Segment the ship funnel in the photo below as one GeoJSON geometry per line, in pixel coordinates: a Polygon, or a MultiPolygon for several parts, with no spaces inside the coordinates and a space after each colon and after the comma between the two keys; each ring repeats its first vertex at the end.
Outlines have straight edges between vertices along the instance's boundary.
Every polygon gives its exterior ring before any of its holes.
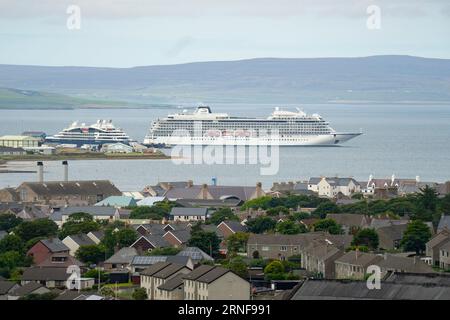
{"type": "Polygon", "coordinates": [[[64,161],[62,162],[63,168],[63,180],[64,182],[68,182],[68,161],[64,161]]]}
{"type": "Polygon", "coordinates": [[[43,170],[43,162],[39,162],[41,161],[37,162],[37,168],[38,178],[38,182],[43,183],[44,179],[43,170]]]}

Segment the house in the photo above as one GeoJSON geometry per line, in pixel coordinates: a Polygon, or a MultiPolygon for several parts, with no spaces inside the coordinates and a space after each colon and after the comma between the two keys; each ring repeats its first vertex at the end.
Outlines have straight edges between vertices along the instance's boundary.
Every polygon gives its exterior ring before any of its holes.
{"type": "MultiPolygon", "coordinates": [[[[15,188],[8,188],[10,187],[6,188],[0,189],[0,204],[1,202],[6,203],[11,203],[16,202],[20,200],[19,195],[16,191],[15,188]]],[[[4,211],[3,209],[2,212],[4,211]]]]}
{"type": "Polygon", "coordinates": [[[70,235],[65,237],[62,241],[70,250],[70,252],[69,250],[70,255],[75,256],[76,251],[82,246],[93,245],[97,244],[92,240],[92,239],[85,234],[79,234],[75,235],[70,235]]]}
{"type": "Polygon", "coordinates": [[[45,261],[49,258],[54,254],[68,254],[70,250],[60,239],[56,238],[50,238],[48,239],[44,239],[40,240],[32,247],[27,251],[27,255],[33,258],[33,262],[36,264],[39,264],[45,261]]]}
{"type": "Polygon", "coordinates": [[[214,259],[209,255],[199,248],[197,247],[186,247],[176,255],[179,256],[183,256],[188,257],[192,260],[194,264],[196,264],[202,261],[205,261],[214,262],[214,259]]]}
{"type": "Polygon", "coordinates": [[[136,200],[132,197],[128,196],[111,196],[95,204],[95,206],[105,206],[109,207],[122,208],[136,206],[137,204],[136,200]]]}
{"type": "Polygon", "coordinates": [[[339,248],[346,248],[351,244],[352,236],[348,235],[332,235],[321,232],[314,232],[312,233],[308,233],[293,235],[269,234],[251,234],[247,243],[247,257],[252,258],[256,256],[266,259],[275,259],[284,260],[289,257],[295,255],[301,255],[301,250],[313,241],[319,239],[327,239],[332,242],[339,248]]]}
{"type": "Polygon", "coordinates": [[[245,202],[252,199],[260,197],[265,195],[265,193],[262,189],[261,183],[257,183],[256,187],[240,186],[222,186],[202,184],[201,186],[188,184],[188,185],[181,187],[176,187],[169,184],[167,191],[161,195],[172,201],[176,201],[180,199],[205,199],[203,200],[212,199],[216,200],[233,199],[237,199],[245,202]]]}
{"type": "Polygon", "coordinates": [[[104,260],[104,265],[103,265],[106,270],[131,268],[130,267],[130,265],[134,257],[138,255],[137,251],[135,248],[131,247],[126,247],[122,248],[105,261],[104,260]]]}
{"type": "Polygon", "coordinates": [[[335,278],[335,260],[343,255],[344,255],[344,251],[334,246],[332,242],[328,240],[319,239],[312,242],[303,249],[301,251],[301,267],[305,269],[310,272],[312,272],[323,278],[330,279],[335,278]]]}
{"type": "MultiPolygon", "coordinates": [[[[151,223],[147,224],[144,224],[134,225],[134,229],[141,235],[162,235],[171,230],[175,230],[178,225],[172,224],[151,223]]],[[[185,229],[187,225],[183,225],[180,229],[185,229]]]]}
{"type": "Polygon", "coordinates": [[[426,263],[419,259],[419,257],[403,257],[386,253],[382,256],[382,260],[378,261],[377,265],[380,267],[383,279],[389,272],[404,273],[427,274],[430,274],[434,272],[433,268],[426,263]]]}
{"type": "Polygon", "coordinates": [[[82,205],[86,206],[95,204],[110,196],[121,196],[121,191],[116,188],[110,181],[104,180],[97,180],[93,181],[73,181],[67,182],[63,181],[47,182],[23,182],[16,190],[22,202],[28,202],[52,205],[53,206],[65,206],[82,205]]]}
{"type": "Polygon", "coordinates": [[[87,235],[95,244],[99,244],[103,239],[105,235],[104,231],[99,230],[97,231],[92,231],[87,234],[87,235]]]}
{"type": "Polygon", "coordinates": [[[446,270],[450,270],[450,241],[447,241],[445,244],[440,247],[439,252],[439,267],[442,269],[446,270]]]}
{"type": "Polygon", "coordinates": [[[173,207],[170,212],[170,219],[176,221],[205,221],[207,217],[208,212],[208,208],[189,208],[177,207],[173,207]]]}
{"type": "Polygon", "coordinates": [[[64,253],[52,253],[47,259],[42,262],[38,264],[36,264],[37,267],[46,268],[67,268],[71,266],[77,266],[81,268],[82,269],[84,269],[84,264],[72,256],[67,252],[62,252],[64,253]]]}
{"type": "Polygon", "coordinates": [[[346,279],[363,280],[367,272],[367,268],[371,265],[377,264],[384,258],[378,255],[356,251],[350,251],[335,260],[335,273],[337,279],[346,279]]]}
{"type": "Polygon", "coordinates": [[[163,235],[155,235],[149,234],[147,235],[143,235],[138,238],[130,247],[132,247],[136,249],[138,253],[143,254],[141,253],[149,252],[153,249],[157,248],[170,247],[171,245],[170,243],[165,240],[162,236],[163,235]]]}
{"type": "Polygon", "coordinates": [[[24,285],[31,282],[35,282],[40,284],[48,288],[58,288],[66,286],[66,282],[70,275],[65,268],[53,267],[31,267],[25,268],[21,279],[21,284],[24,285]]]}
{"type": "Polygon", "coordinates": [[[326,218],[330,218],[337,222],[342,228],[346,234],[353,234],[356,230],[367,228],[370,224],[370,218],[365,215],[359,214],[351,214],[341,213],[339,214],[327,214],[326,218]]]}
{"type": "Polygon", "coordinates": [[[163,294],[158,287],[162,285],[179,274],[188,274],[191,270],[185,266],[173,263],[165,262],[157,262],[145,270],[141,274],[141,280],[140,284],[142,288],[145,288],[148,296],[148,300],[160,300],[163,298],[163,294]]]}
{"type": "Polygon", "coordinates": [[[273,185],[271,189],[272,194],[286,194],[307,195],[312,195],[317,194],[311,190],[308,190],[308,181],[298,181],[296,182],[290,181],[288,182],[283,182],[279,183],[277,182],[273,183],[273,185]]]}
{"type": "Polygon", "coordinates": [[[168,280],[157,288],[157,300],[184,300],[184,274],[181,273],[168,280]]]}
{"type": "Polygon", "coordinates": [[[34,294],[43,294],[51,292],[52,291],[41,284],[37,282],[29,282],[17,288],[8,295],[8,300],[17,300],[22,297],[27,295],[34,294]]]}
{"type": "Polygon", "coordinates": [[[7,147],[0,146],[0,155],[4,156],[13,155],[15,156],[20,155],[25,155],[26,153],[26,152],[23,148],[7,147]]]}
{"type": "Polygon", "coordinates": [[[175,247],[179,247],[183,246],[188,242],[191,237],[191,234],[189,230],[169,230],[162,236],[164,240],[166,240],[171,246],[175,247]]]}
{"type": "Polygon", "coordinates": [[[442,230],[446,229],[450,230],[450,215],[442,215],[438,224],[437,231],[437,233],[441,232],[442,230]]]}
{"type": "Polygon", "coordinates": [[[164,196],[164,195],[169,189],[176,188],[188,188],[193,186],[193,180],[189,180],[187,181],[165,182],[159,182],[157,185],[153,186],[146,186],[143,191],[144,195],[153,197],[160,196],[164,196]]]}
{"type": "Polygon", "coordinates": [[[400,248],[400,244],[403,237],[403,235],[406,230],[408,226],[407,224],[395,224],[390,226],[382,227],[378,228],[376,231],[379,237],[379,248],[387,250],[397,249],[400,248]]]}
{"type": "Polygon", "coordinates": [[[406,218],[398,219],[393,219],[386,217],[382,217],[372,218],[370,222],[370,228],[377,230],[380,228],[395,225],[407,225],[410,221],[410,220],[406,218]]]}
{"type": "Polygon", "coordinates": [[[184,278],[184,300],[250,300],[250,283],[237,275],[230,270],[222,267],[205,265],[202,265],[187,274],[184,278]]]}
{"type": "Polygon", "coordinates": [[[308,190],[312,191],[323,197],[334,198],[338,196],[338,194],[349,197],[355,193],[361,192],[360,184],[356,180],[352,178],[326,177],[311,177],[308,182],[308,190]]]}
{"type": "Polygon", "coordinates": [[[17,283],[11,281],[3,280],[5,279],[0,279],[0,301],[3,300],[8,300],[8,297],[12,292],[20,287],[17,283]]]}
{"type": "Polygon", "coordinates": [[[140,256],[136,255],[132,260],[130,266],[132,273],[139,273],[143,271],[156,263],[161,262],[176,263],[174,264],[184,265],[190,269],[193,269],[195,265],[192,259],[188,256],[173,255],[167,256],[154,255],[150,256],[140,256]]]}
{"type": "Polygon", "coordinates": [[[236,233],[237,232],[247,232],[247,228],[238,221],[230,220],[225,220],[220,223],[217,227],[218,228],[225,239],[229,237],[231,235],[236,233]]]}
{"type": "Polygon", "coordinates": [[[450,230],[445,228],[439,232],[432,238],[426,243],[426,255],[431,258],[432,265],[437,266],[441,265],[440,264],[440,257],[441,253],[440,251],[441,247],[445,245],[450,242],[450,230]]]}

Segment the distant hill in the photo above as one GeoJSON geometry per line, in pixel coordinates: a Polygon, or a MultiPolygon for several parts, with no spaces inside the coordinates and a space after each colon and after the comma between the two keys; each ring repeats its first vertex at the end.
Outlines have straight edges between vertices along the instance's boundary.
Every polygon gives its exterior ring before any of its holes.
{"type": "Polygon", "coordinates": [[[0,87],[17,88],[28,90],[38,90],[86,99],[119,100],[142,103],[220,102],[283,103],[372,102],[405,103],[450,102],[450,59],[433,59],[405,56],[373,56],[360,58],[335,58],[285,59],[269,58],[235,61],[190,63],[186,64],[127,68],[55,67],[0,65],[0,87]]]}
{"type": "Polygon", "coordinates": [[[78,98],[55,93],[51,93],[33,90],[22,89],[0,88],[0,109],[62,109],[87,108],[106,108],[149,107],[149,105],[144,105],[119,101],[98,100],[78,98]]]}

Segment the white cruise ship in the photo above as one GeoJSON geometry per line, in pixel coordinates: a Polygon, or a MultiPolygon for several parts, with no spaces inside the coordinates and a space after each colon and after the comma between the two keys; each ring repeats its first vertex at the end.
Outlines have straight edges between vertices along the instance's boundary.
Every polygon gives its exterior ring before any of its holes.
{"type": "Polygon", "coordinates": [[[169,115],[165,118],[154,121],[144,141],[144,145],[161,146],[186,145],[267,145],[294,146],[305,146],[336,145],[354,138],[363,133],[347,133],[337,132],[318,114],[308,115],[299,109],[295,112],[281,110],[277,108],[268,118],[254,118],[232,117],[225,113],[212,113],[208,106],[199,106],[195,112],[189,113],[185,110],[181,113],[169,115]]]}
{"type": "Polygon", "coordinates": [[[70,144],[79,146],[88,145],[101,145],[109,143],[115,143],[120,142],[128,145],[131,141],[130,137],[121,129],[114,126],[111,120],[97,120],[96,124],[88,125],[84,123],[73,122],[70,126],[57,134],[45,138],[47,143],[70,144]]]}

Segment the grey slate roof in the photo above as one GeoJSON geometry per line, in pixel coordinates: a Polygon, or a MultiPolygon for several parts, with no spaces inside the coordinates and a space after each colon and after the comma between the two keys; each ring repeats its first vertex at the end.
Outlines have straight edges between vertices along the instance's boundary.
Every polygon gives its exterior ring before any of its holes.
{"type": "Polygon", "coordinates": [[[191,234],[189,230],[172,230],[174,231],[169,231],[166,233],[170,233],[183,243],[184,243],[188,242],[191,237],[191,234]]]}
{"type": "Polygon", "coordinates": [[[59,281],[65,281],[71,275],[66,272],[66,268],[52,267],[47,267],[43,268],[37,267],[30,267],[25,269],[23,274],[21,280],[26,281],[48,281],[52,280],[59,281]]]}
{"type": "Polygon", "coordinates": [[[20,297],[31,293],[43,287],[44,286],[37,282],[30,282],[18,288],[11,293],[12,296],[18,296],[20,297]]]}
{"type": "MultiPolygon", "coordinates": [[[[355,179],[351,178],[329,177],[325,177],[326,180],[330,185],[335,186],[347,186],[352,180],[355,185],[359,185],[359,184],[355,179]]],[[[313,177],[311,178],[310,178],[308,183],[313,185],[317,185],[322,179],[321,177],[313,177]]]]}
{"type": "Polygon", "coordinates": [[[246,232],[247,230],[247,228],[238,221],[231,220],[228,220],[221,222],[225,224],[234,232],[246,232]]]}
{"type": "Polygon", "coordinates": [[[146,269],[140,274],[148,276],[153,276],[153,275],[167,267],[172,264],[166,262],[157,262],[146,269]]]}
{"type": "Polygon", "coordinates": [[[103,206],[72,206],[70,207],[65,207],[60,210],[62,216],[63,215],[67,215],[69,216],[75,213],[84,212],[94,216],[114,216],[115,213],[117,209],[113,207],[103,206]]]}
{"type": "Polygon", "coordinates": [[[450,287],[450,274],[444,273],[431,273],[427,274],[405,273],[400,273],[394,272],[389,275],[385,280],[387,282],[397,283],[404,284],[410,284],[436,286],[443,286],[450,287]]]}
{"type": "Polygon", "coordinates": [[[346,264],[357,265],[365,267],[374,264],[383,259],[382,257],[377,255],[368,253],[352,251],[350,251],[334,261],[337,263],[342,263],[346,264]]]}
{"type": "Polygon", "coordinates": [[[184,279],[191,280],[197,280],[197,279],[213,269],[214,268],[213,266],[205,265],[200,265],[200,266],[196,268],[192,271],[184,276],[184,279]]]}
{"type": "Polygon", "coordinates": [[[69,237],[80,246],[91,245],[95,245],[95,242],[85,234],[78,234],[76,235],[71,235],[67,237],[69,237]]]}
{"type": "Polygon", "coordinates": [[[327,214],[327,218],[330,218],[336,221],[338,224],[351,227],[354,226],[362,226],[363,222],[366,217],[364,215],[358,214],[349,214],[342,213],[338,214],[327,214]]]}
{"type": "Polygon", "coordinates": [[[181,265],[187,266],[189,262],[190,257],[188,256],[177,256],[179,255],[171,256],[162,256],[158,255],[160,256],[137,256],[133,257],[131,264],[133,266],[149,266],[159,262],[163,262],[174,263],[181,265]]]}
{"type": "Polygon", "coordinates": [[[53,253],[68,251],[70,250],[60,239],[56,238],[50,238],[48,239],[44,239],[39,241],[43,244],[53,253]]]}
{"type": "Polygon", "coordinates": [[[417,258],[402,257],[393,255],[386,254],[381,261],[376,264],[383,269],[392,270],[400,272],[425,273],[434,273],[433,268],[424,262],[417,258]]]}
{"type": "Polygon", "coordinates": [[[0,280],[0,295],[4,295],[8,293],[15,285],[16,287],[16,283],[11,281],[0,280]]]}
{"type": "Polygon", "coordinates": [[[446,286],[432,286],[405,284],[382,282],[380,290],[369,290],[365,281],[350,281],[328,280],[306,280],[293,290],[293,294],[290,300],[446,300],[450,299],[450,287],[446,286]]]}
{"type": "Polygon", "coordinates": [[[184,274],[179,274],[174,277],[168,280],[163,284],[158,287],[158,289],[167,291],[171,291],[183,285],[184,274]]]}
{"type": "Polygon", "coordinates": [[[126,247],[122,248],[108,259],[104,262],[106,263],[117,264],[130,264],[137,255],[137,251],[135,248],[131,247],[126,247]]]}
{"type": "Polygon", "coordinates": [[[204,274],[195,280],[197,281],[205,283],[211,283],[222,276],[229,272],[231,272],[230,270],[222,267],[214,267],[214,268],[204,274]]]}
{"type": "Polygon", "coordinates": [[[170,213],[171,216],[206,216],[207,214],[208,209],[206,208],[191,208],[177,207],[173,207],[170,213]]]}
{"type": "Polygon", "coordinates": [[[187,247],[181,251],[176,255],[181,256],[189,256],[192,260],[197,261],[205,260],[210,261],[214,261],[214,259],[209,255],[199,248],[197,247],[187,247]]]}
{"type": "Polygon", "coordinates": [[[91,231],[90,233],[94,235],[97,239],[101,240],[103,239],[105,235],[104,231],[98,230],[100,231],[91,231]]]}
{"type": "Polygon", "coordinates": [[[450,232],[450,215],[444,215],[446,216],[441,216],[441,218],[438,225],[437,232],[439,232],[445,228],[447,228],[450,232]]]}
{"type": "Polygon", "coordinates": [[[54,196],[52,197],[59,196],[70,195],[74,194],[81,195],[95,195],[99,194],[108,195],[122,195],[121,191],[114,186],[110,181],[106,180],[96,180],[94,181],[72,181],[66,182],[62,181],[48,182],[40,183],[42,182],[25,182],[20,186],[25,186],[29,187],[32,191],[39,195],[46,196],[44,195],[54,196]]]}
{"type": "Polygon", "coordinates": [[[169,263],[167,266],[157,272],[153,274],[153,277],[164,279],[166,279],[171,276],[178,272],[182,269],[186,267],[185,265],[182,265],[174,263],[169,263]]]}

